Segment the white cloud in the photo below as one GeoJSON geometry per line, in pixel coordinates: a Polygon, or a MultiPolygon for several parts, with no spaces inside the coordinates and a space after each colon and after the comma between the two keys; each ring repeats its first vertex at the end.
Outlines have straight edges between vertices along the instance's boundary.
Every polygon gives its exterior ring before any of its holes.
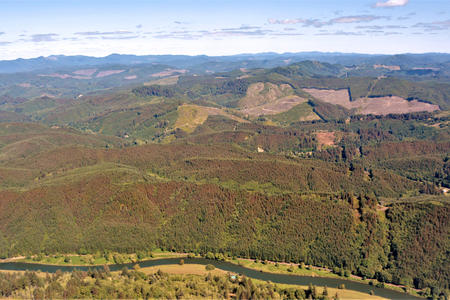
{"type": "Polygon", "coordinates": [[[44,34],[35,34],[31,35],[31,37],[30,41],[35,42],[45,42],[56,41],[55,37],[59,36],[57,35],[59,34],[51,33],[46,33],[44,34]]]}
{"type": "Polygon", "coordinates": [[[393,7],[404,6],[408,4],[409,0],[389,0],[385,1],[378,1],[375,5],[375,7],[393,7]]]}
{"type": "Polygon", "coordinates": [[[307,21],[303,19],[284,19],[282,20],[270,18],[271,19],[268,19],[269,24],[293,24],[304,23],[307,21]]]}
{"type": "Polygon", "coordinates": [[[385,18],[385,19],[388,17],[382,17],[370,15],[362,15],[358,16],[347,16],[333,19],[328,22],[331,24],[339,23],[342,24],[349,23],[353,23],[370,22],[378,19],[385,18]]]}
{"type": "Polygon", "coordinates": [[[80,32],[76,32],[75,35],[92,36],[112,35],[122,35],[131,34],[134,32],[123,30],[117,30],[119,31],[114,31],[104,32],[96,31],[80,32]]]}
{"type": "MultiPolygon", "coordinates": [[[[205,30],[197,31],[193,31],[185,30],[181,31],[163,32],[159,32],[152,36],[159,39],[182,39],[187,40],[198,39],[206,37],[228,37],[245,36],[254,37],[270,35],[276,35],[276,33],[271,30],[265,29],[260,28],[262,27],[256,26],[243,25],[235,28],[229,28],[217,29],[210,31],[205,30]]],[[[152,34],[151,32],[146,34],[152,34]]]]}
{"type": "Polygon", "coordinates": [[[312,26],[318,28],[325,26],[330,26],[336,24],[345,24],[356,23],[369,22],[380,19],[388,19],[390,18],[385,16],[365,15],[357,15],[355,16],[345,16],[331,19],[327,21],[323,20],[313,19],[303,19],[299,18],[295,19],[268,19],[268,23],[273,25],[274,24],[288,25],[297,24],[303,24],[304,27],[308,27],[312,26]]]}
{"type": "Polygon", "coordinates": [[[424,29],[426,31],[432,31],[445,30],[449,30],[450,28],[450,19],[447,19],[449,20],[430,22],[432,23],[418,23],[413,26],[414,27],[420,27],[424,29]]]}

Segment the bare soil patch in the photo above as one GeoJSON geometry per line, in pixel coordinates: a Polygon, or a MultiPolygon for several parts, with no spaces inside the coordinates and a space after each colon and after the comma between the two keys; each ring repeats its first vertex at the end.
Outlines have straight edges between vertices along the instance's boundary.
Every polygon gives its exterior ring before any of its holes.
{"type": "Polygon", "coordinates": [[[126,70],[104,70],[106,71],[101,71],[95,76],[98,78],[104,77],[112,75],[121,73],[125,71],[126,70]]]}
{"type": "Polygon", "coordinates": [[[342,106],[348,109],[355,109],[357,113],[366,114],[382,115],[391,114],[398,114],[415,112],[426,111],[430,112],[439,110],[439,106],[437,105],[427,103],[416,100],[409,101],[403,98],[396,96],[379,97],[369,98],[360,98],[354,101],[350,102],[348,91],[344,89],[342,90],[303,89],[308,93],[320,100],[329,103],[342,106]]]}
{"type": "Polygon", "coordinates": [[[387,65],[375,64],[374,66],[373,64],[374,69],[382,68],[387,69],[393,71],[397,71],[401,69],[400,66],[394,65],[387,65]]]}
{"type": "Polygon", "coordinates": [[[251,84],[248,88],[246,96],[239,101],[239,106],[243,109],[255,107],[261,105],[268,103],[274,102],[276,100],[293,94],[293,89],[289,85],[285,84],[278,85],[270,83],[257,82],[257,83],[251,84]]]}
{"type": "Polygon", "coordinates": [[[82,70],[77,70],[73,72],[73,74],[85,76],[91,76],[98,70],[96,69],[80,69],[82,70]]]}
{"type": "Polygon", "coordinates": [[[330,147],[335,145],[335,138],[336,140],[335,132],[317,132],[316,135],[317,140],[319,144],[319,149],[320,149],[326,146],[330,147]]]}
{"type": "Polygon", "coordinates": [[[245,97],[241,99],[238,106],[242,109],[242,112],[251,116],[266,115],[272,115],[287,111],[299,104],[307,101],[307,100],[294,94],[292,87],[287,84],[278,85],[271,83],[258,82],[250,85],[248,89],[245,97]]]}
{"type": "Polygon", "coordinates": [[[397,114],[426,111],[429,112],[439,110],[439,106],[437,105],[427,103],[418,101],[417,100],[409,101],[403,98],[395,96],[390,97],[368,98],[361,98],[355,101],[355,108],[359,107],[358,112],[364,114],[386,115],[390,113],[397,114]]]}
{"type": "Polygon", "coordinates": [[[29,88],[33,86],[29,83],[19,83],[21,84],[16,84],[21,87],[28,88],[29,88]]]}
{"type": "Polygon", "coordinates": [[[411,69],[416,70],[424,70],[439,71],[440,69],[441,68],[433,67],[414,67],[411,69]]]}
{"type": "Polygon", "coordinates": [[[51,74],[40,74],[37,76],[44,77],[48,77],[64,79],[68,78],[72,78],[72,75],[66,74],[53,73],[51,74]]]}
{"type": "Polygon", "coordinates": [[[150,76],[155,77],[164,77],[172,75],[176,73],[180,73],[183,74],[187,72],[187,70],[183,69],[170,69],[170,68],[163,71],[156,73],[155,73],[150,76]]]}
{"type": "Polygon", "coordinates": [[[40,74],[37,76],[44,77],[48,77],[64,79],[72,78],[75,79],[91,79],[91,77],[89,76],[74,75],[66,74],[53,73],[51,74],[40,74]]]}
{"type": "Polygon", "coordinates": [[[314,97],[325,102],[346,107],[347,109],[350,104],[351,104],[349,96],[348,91],[347,89],[336,90],[326,89],[316,89],[311,88],[307,89],[302,89],[314,97]]]}
{"type": "Polygon", "coordinates": [[[271,115],[276,114],[287,111],[299,104],[307,101],[307,99],[292,95],[293,96],[288,96],[278,99],[273,102],[254,107],[241,110],[242,112],[251,116],[267,115],[271,115]]]}
{"type": "Polygon", "coordinates": [[[74,79],[93,79],[91,77],[87,76],[82,76],[76,75],[71,77],[74,79]]]}

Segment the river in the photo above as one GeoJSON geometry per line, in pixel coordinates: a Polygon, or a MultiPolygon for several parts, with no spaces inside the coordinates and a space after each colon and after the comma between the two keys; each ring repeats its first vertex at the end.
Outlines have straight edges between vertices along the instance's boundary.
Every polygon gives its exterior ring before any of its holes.
{"type": "MultiPolygon", "coordinates": [[[[362,283],[344,279],[336,278],[316,277],[262,272],[227,262],[213,260],[209,260],[204,258],[183,258],[186,264],[203,264],[201,265],[211,264],[220,269],[231,272],[244,275],[251,278],[278,283],[286,284],[307,285],[312,284],[318,286],[336,287],[341,284],[344,284],[346,289],[354,290],[359,292],[368,293],[372,290],[378,296],[391,299],[423,299],[399,292],[384,288],[379,288],[362,283]]],[[[24,271],[26,270],[53,273],[59,270],[66,272],[70,272],[74,270],[80,270],[85,271],[96,268],[103,268],[103,266],[64,266],[17,262],[0,263],[0,270],[24,271]]],[[[138,262],[141,268],[157,266],[178,264],[181,258],[167,258],[165,259],[157,259],[138,262]]],[[[109,265],[110,271],[117,271],[126,267],[130,269],[136,264],[130,263],[126,264],[121,264],[109,265]]]]}

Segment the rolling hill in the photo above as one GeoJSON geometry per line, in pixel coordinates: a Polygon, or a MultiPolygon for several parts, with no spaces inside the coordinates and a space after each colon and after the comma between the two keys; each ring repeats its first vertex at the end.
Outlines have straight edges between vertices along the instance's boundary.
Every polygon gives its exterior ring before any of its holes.
{"type": "Polygon", "coordinates": [[[380,57],[311,53],[330,62],[309,61],[280,63],[280,58],[289,59],[289,55],[264,54],[251,63],[255,56],[214,58],[206,57],[152,57],[114,56],[102,59],[79,57],[78,63],[64,56],[47,65],[44,59],[6,64],[10,70],[35,70],[31,73],[1,75],[0,128],[0,256],[24,255],[104,251],[132,252],[157,247],[173,251],[214,252],[255,259],[305,263],[348,270],[358,275],[417,288],[448,289],[449,209],[450,167],[449,84],[440,80],[427,81],[405,76],[406,69],[425,64],[425,58],[432,58],[426,67],[445,64],[446,55],[380,57]],[[358,63],[359,68],[344,65],[350,62],[358,63]]]}

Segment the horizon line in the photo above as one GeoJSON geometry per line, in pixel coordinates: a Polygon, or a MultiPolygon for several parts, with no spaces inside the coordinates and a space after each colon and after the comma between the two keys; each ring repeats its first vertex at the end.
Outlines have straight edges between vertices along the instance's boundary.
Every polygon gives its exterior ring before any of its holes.
{"type": "Polygon", "coordinates": [[[143,54],[123,53],[119,53],[113,52],[107,55],[99,56],[79,54],[70,55],[62,54],[53,54],[46,56],[40,55],[42,56],[28,57],[30,58],[19,57],[14,59],[0,60],[0,62],[14,61],[19,60],[27,60],[43,58],[60,57],[82,57],[101,58],[105,58],[111,56],[117,55],[122,56],[135,56],[139,57],[152,56],[177,56],[198,57],[202,56],[211,57],[227,57],[236,56],[273,54],[276,55],[290,55],[313,53],[323,54],[327,54],[332,55],[332,54],[355,55],[380,56],[410,55],[427,55],[433,54],[450,55],[450,52],[409,52],[387,53],[378,53],[356,52],[335,52],[313,51],[287,52],[283,52],[270,51],[266,52],[256,52],[252,53],[246,52],[233,54],[223,55],[194,54],[173,54],[169,53],[163,54],[143,54]]]}

